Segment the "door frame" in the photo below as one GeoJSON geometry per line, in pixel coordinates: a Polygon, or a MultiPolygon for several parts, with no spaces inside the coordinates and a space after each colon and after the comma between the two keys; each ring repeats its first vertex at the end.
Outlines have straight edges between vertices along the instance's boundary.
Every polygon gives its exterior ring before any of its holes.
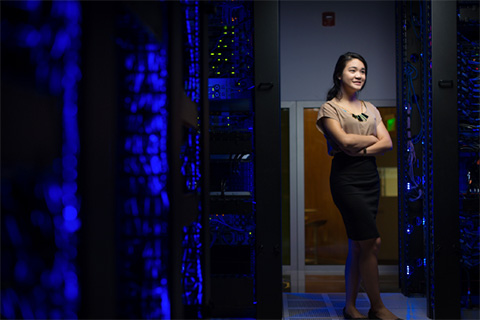
{"type": "MultiPolygon", "coordinates": [[[[304,160],[304,109],[320,108],[326,101],[281,101],[281,109],[289,109],[289,140],[290,148],[289,152],[290,162],[289,174],[290,184],[290,265],[283,265],[283,275],[290,275],[291,292],[305,292],[305,276],[310,274],[335,275],[344,275],[344,265],[305,265],[305,197],[304,160]]],[[[387,107],[392,106],[396,106],[396,100],[375,100],[371,102],[375,105],[387,107]]],[[[395,273],[397,266],[385,266],[379,265],[379,273],[384,274],[395,273]]]]}

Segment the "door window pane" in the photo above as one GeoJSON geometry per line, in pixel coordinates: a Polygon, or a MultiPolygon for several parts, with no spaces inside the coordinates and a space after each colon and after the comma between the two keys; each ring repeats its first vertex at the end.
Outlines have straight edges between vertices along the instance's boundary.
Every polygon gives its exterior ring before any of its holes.
{"type": "Polygon", "coordinates": [[[322,134],[318,131],[315,125],[318,109],[304,109],[304,166],[305,200],[305,265],[344,264],[348,249],[348,242],[342,218],[332,199],[330,191],[329,180],[331,164],[331,156],[328,155],[326,141],[322,134]]]}

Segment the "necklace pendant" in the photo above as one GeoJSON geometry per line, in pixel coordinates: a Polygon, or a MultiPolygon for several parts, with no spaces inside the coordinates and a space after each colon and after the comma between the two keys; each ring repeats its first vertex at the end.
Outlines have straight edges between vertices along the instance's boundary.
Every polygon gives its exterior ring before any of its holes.
{"type": "Polygon", "coordinates": [[[358,116],[362,117],[362,120],[365,121],[368,119],[368,115],[364,114],[366,113],[362,113],[358,116]]]}
{"type": "Polygon", "coordinates": [[[356,115],[352,113],[352,117],[357,120],[361,122],[363,121],[360,117],[359,115],[356,115]]]}
{"type": "Polygon", "coordinates": [[[364,113],[362,113],[358,115],[356,115],[352,113],[352,117],[356,119],[360,122],[366,121],[368,119],[368,115],[364,113]]]}

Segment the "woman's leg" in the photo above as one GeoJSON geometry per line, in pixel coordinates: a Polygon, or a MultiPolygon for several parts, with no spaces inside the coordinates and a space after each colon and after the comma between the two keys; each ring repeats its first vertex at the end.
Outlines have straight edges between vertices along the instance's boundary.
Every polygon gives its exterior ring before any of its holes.
{"type": "Polygon", "coordinates": [[[379,284],[378,261],[378,253],[381,242],[380,238],[358,241],[360,247],[359,268],[363,283],[371,304],[371,309],[380,319],[396,319],[399,317],[396,316],[386,308],[381,298],[379,284]]]}
{"type": "Polygon", "coordinates": [[[349,247],[345,270],[346,303],[345,310],[348,314],[355,318],[363,317],[359,311],[357,310],[355,305],[359,289],[361,279],[359,265],[360,252],[361,248],[358,242],[349,239],[349,247]]]}

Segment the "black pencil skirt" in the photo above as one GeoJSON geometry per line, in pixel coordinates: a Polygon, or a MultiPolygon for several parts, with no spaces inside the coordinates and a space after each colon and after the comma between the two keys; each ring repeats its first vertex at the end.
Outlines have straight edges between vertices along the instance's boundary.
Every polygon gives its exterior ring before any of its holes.
{"type": "Polygon", "coordinates": [[[342,216],[345,225],[348,238],[357,241],[365,240],[379,237],[376,222],[380,192],[380,181],[377,169],[375,157],[351,157],[342,152],[335,155],[332,161],[332,165],[330,177],[330,185],[332,197],[342,216]]]}

